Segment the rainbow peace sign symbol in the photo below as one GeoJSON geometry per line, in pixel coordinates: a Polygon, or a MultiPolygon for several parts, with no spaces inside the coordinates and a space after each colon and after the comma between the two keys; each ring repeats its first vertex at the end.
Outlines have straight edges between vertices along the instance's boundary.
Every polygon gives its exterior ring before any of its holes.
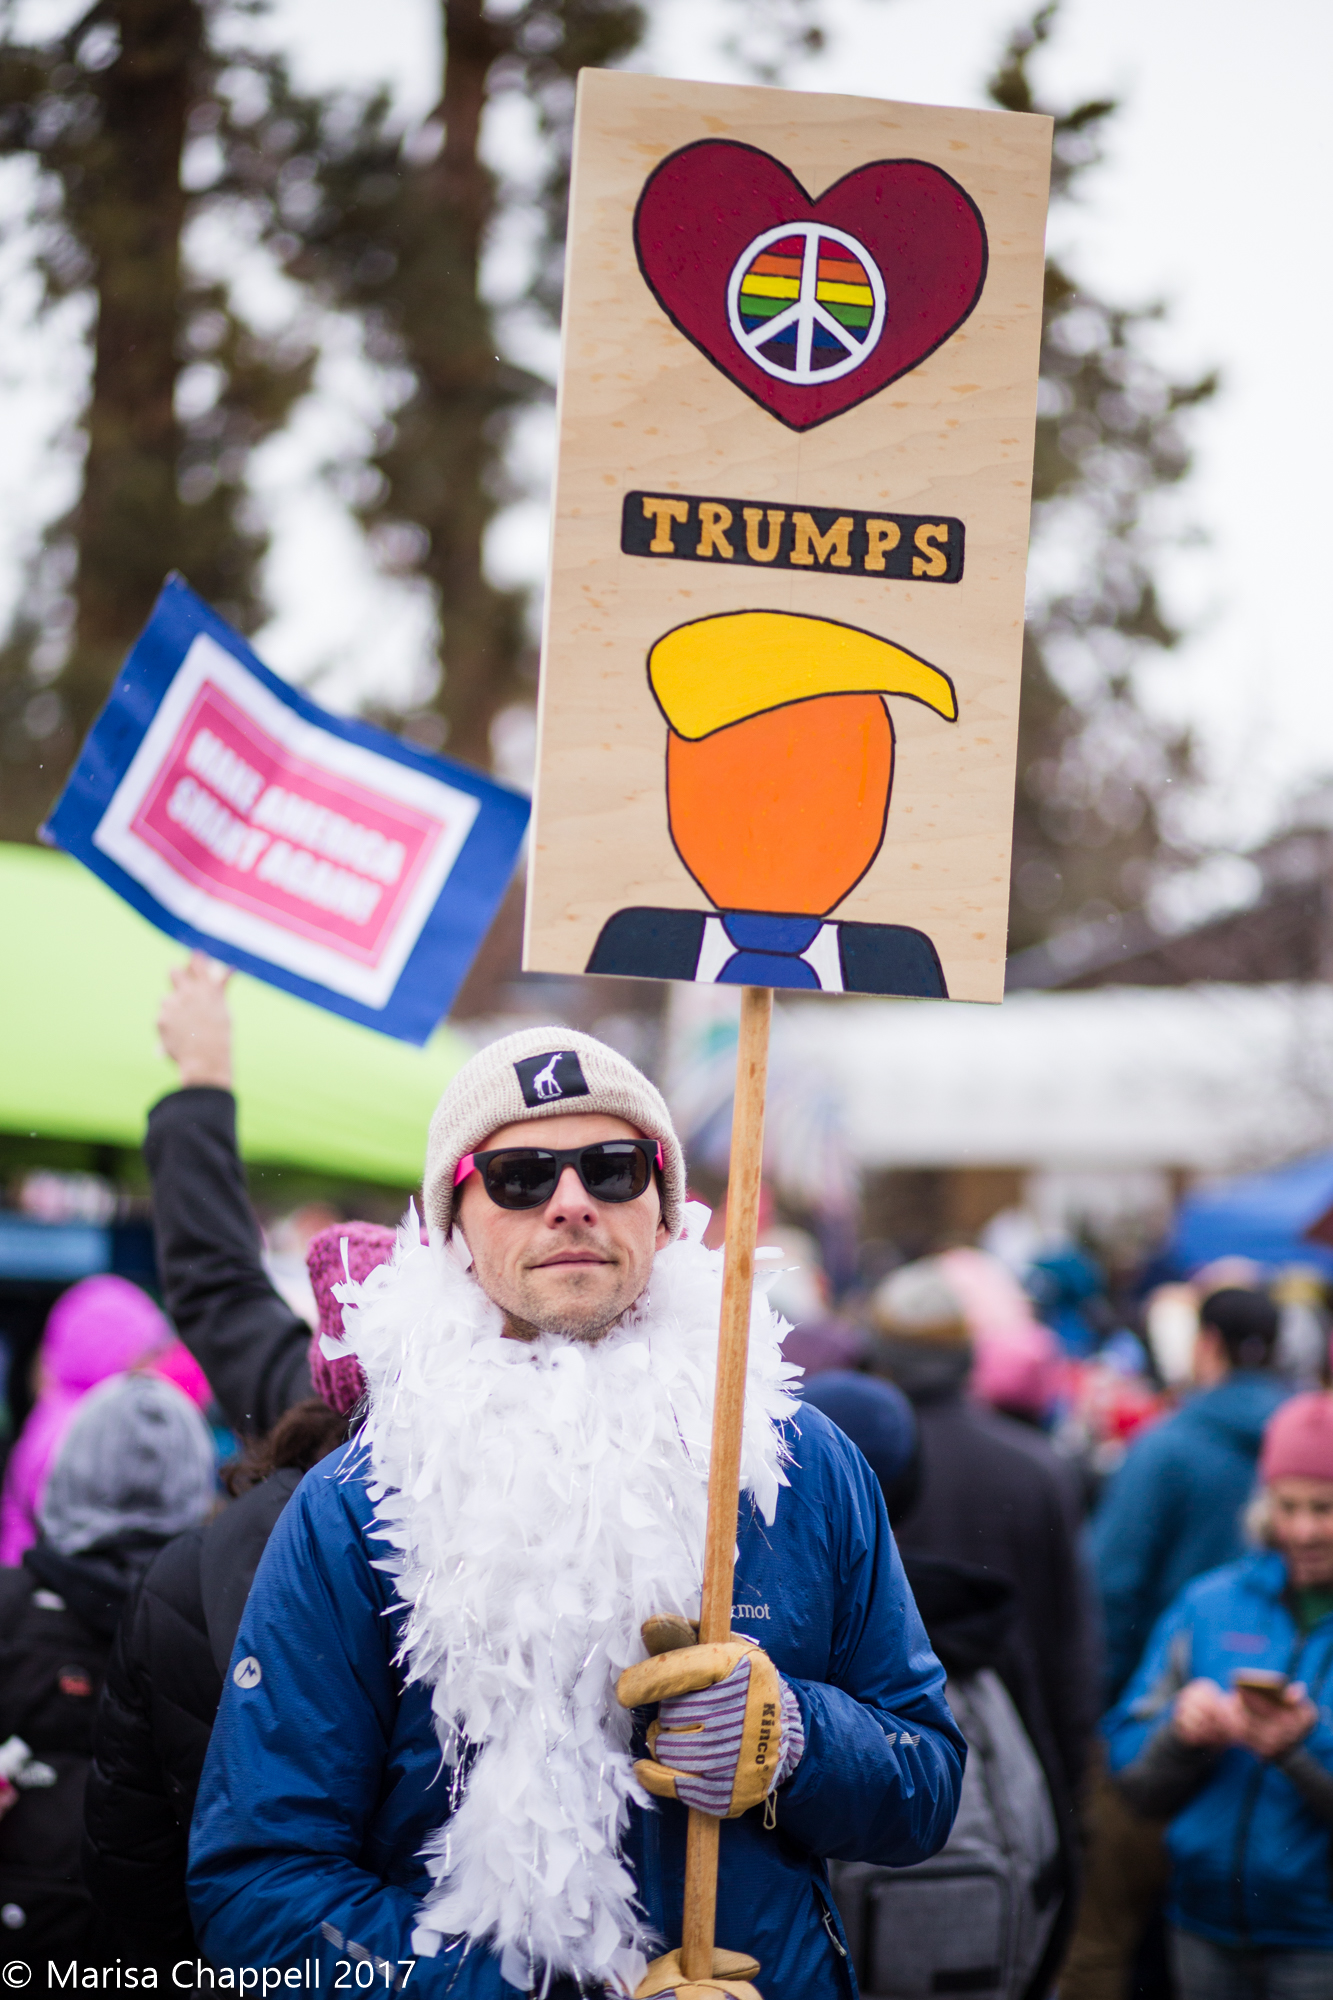
{"type": "Polygon", "coordinates": [[[788,383],[803,384],[832,381],[857,369],[875,349],[885,324],[886,290],[875,259],[853,235],[818,222],[779,225],[755,237],[737,259],[728,282],[727,305],[731,331],[748,358],[767,374],[788,383]]]}

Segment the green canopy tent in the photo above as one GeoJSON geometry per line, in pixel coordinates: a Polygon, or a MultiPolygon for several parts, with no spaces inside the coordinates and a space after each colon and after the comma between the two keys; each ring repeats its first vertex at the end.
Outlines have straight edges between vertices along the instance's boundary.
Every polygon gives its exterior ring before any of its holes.
{"type": "MultiPolygon", "coordinates": [[[[184,949],[151,926],[92,875],[61,853],[0,843],[0,1134],[134,1148],[141,1143],[147,1109],[176,1083],[175,1069],[159,1052],[154,1023],[171,965],[182,963],[184,949]]],[[[406,1187],[419,1181],[427,1124],[438,1096],[470,1052],[459,1036],[441,1027],[423,1050],[403,1045],[238,973],[229,987],[235,1025],[234,1058],[241,1149],[248,1162],[300,1168],[321,1176],[406,1187]]]]}

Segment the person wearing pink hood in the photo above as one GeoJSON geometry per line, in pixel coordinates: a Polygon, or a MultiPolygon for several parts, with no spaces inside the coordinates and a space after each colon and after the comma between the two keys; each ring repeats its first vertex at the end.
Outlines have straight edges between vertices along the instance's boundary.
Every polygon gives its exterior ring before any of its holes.
{"type": "Polygon", "coordinates": [[[37,1538],[37,1508],[55,1456],[84,1395],[110,1377],[135,1367],[173,1344],[173,1331],[157,1306],[135,1285],[115,1275],[99,1275],[82,1280],[60,1296],[47,1319],[38,1361],[38,1396],[8,1461],[0,1504],[0,1566],[14,1567],[37,1538]]]}

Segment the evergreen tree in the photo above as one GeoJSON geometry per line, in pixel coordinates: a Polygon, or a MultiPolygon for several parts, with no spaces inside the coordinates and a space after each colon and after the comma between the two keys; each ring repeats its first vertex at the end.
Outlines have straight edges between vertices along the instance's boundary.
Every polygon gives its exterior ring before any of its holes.
{"type": "MultiPolygon", "coordinates": [[[[635,0],[526,0],[506,12],[477,0],[440,0],[444,55],[441,99],[421,126],[405,130],[386,92],[316,99],[294,90],[282,59],[235,47],[231,31],[251,0],[98,0],[63,34],[25,43],[13,31],[13,0],[0,6],[0,154],[29,156],[37,164],[45,306],[84,292],[94,301],[92,390],[79,422],[87,447],[79,501],[49,532],[0,660],[0,837],[32,838],[168,568],[175,567],[244,631],[264,618],[258,578],[266,543],[247,506],[246,470],[253,447],[281,426],[310,379],[314,356],[302,341],[265,339],[246,324],[226,284],[190,269],[184,246],[197,219],[223,209],[324,305],[359,317],[369,358],[409,384],[360,479],[356,510],[386,568],[428,582],[440,614],[442,673],[431,716],[413,718],[416,732],[484,765],[495,712],[533,690],[536,663],[526,636],[526,592],[495,587],[483,566],[486,528],[512,494],[506,462],[514,417],[552,394],[550,382],[502,358],[500,319],[480,287],[482,257],[496,226],[522,210],[533,220],[527,288],[513,306],[553,331],[559,316],[576,72],[622,61],[640,44],[648,19],[635,0]],[[541,163],[534,182],[496,176],[481,157],[483,117],[508,99],[531,107],[541,163]]],[[[788,57],[820,47],[816,0],[730,0],[729,49],[748,72],[771,81],[788,57]]]]}
{"type": "Polygon", "coordinates": [[[216,29],[231,11],[226,0],[98,0],[64,33],[26,45],[14,37],[11,5],[0,45],[0,155],[28,155],[39,169],[36,212],[46,307],[84,291],[94,299],[92,388],[80,420],[86,443],[81,492],[70,514],[51,528],[0,660],[0,835],[31,839],[169,568],[176,568],[244,630],[262,620],[257,579],[266,541],[245,510],[245,473],[252,448],[279,426],[309,382],[312,356],[302,343],[261,338],[240,316],[226,286],[190,270],[182,249],[187,229],[209,208],[236,201],[253,153],[275,178],[284,164],[288,126],[235,111],[240,77],[249,73],[264,104],[283,92],[279,68],[264,58],[215,48],[216,29]],[[209,140],[217,162],[202,188],[186,187],[181,165],[190,140],[209,140]],[[194,393],[184,404],[179,392],[188,368],[194,393]]]}
{"type": "Polygon", "coordinates": [[[620,61],[640,42],[646,17],[631,0],[529,0],[508,12],[489,12],[481,0],[442,0],[444,68],[440,101],[422,126],[405,131],[386,92],[317,106],[292,100],[282,107],[302,130],[285,179],[275,186],[262,165],[256,193],[270,192],[268,239],[288,272],[333,308],[353,311],[365,325],[367,354],[410,382],[372,459],[356,511],[388,568],[429,583],[441,622],[441,679],[433,704],[450,753],[486,765],[493,715],[531,686],[535,667],[525,635],[525,592],[497,587],[486,574],[483,545],[489,523],[511,494],[505,459],[516,414],[551,395],[549,382],[503,358],[496,312],[483,295],[480,264],[491,233],[507,208],[530,206],[537,221],[523,306],[553,326],[558,319],[576,71],[620,61]],[[488,109],[517,96],[533,109],[543,164],[536,186],[503,186],[481,156],[482,122],[488,109]]]}
{"type": "MultiPolygon", "coordinates": [[[[1174,382],[1145,352],[1144,333],[1162,309],[1113,305],[1052,257],[1047,263],[1034,479],[1033,568],[1024,651],[1010,932],[1011,951],[1140,903],[1155,871],[1175,851],[1169,788],[1178,796],[1193,774],[1190,738],[1150,716],[1138,698],[1139,674],[1182,636],[1163,610],[1154,573],[1162,529],[1156,502],[1185,476],[1191,463],[1181,419],[1216,392],[1216,376],[1174,382]]],[[[1055,114],[1052,205],[1076,199],[1078,181],[1099,159],[1104,127],[1117,108],[1114,99],[1094,99],[1055,114]]],[[[1012,36],[989,90],[994,103],[1013,112],[1050,111],[1033,90],[1030,63],[1054,30],[1055,0],[1012,36]]]]}
{"type": "MultiPolygon", "coordinates": [[[[288,271],[333,306],[354,311],[365,323],[370,355],[412,382],[374,458],[358,514],[390,567],[429,582],[440,615],[441,675],[431,715],[410,724],[467,761],[490,762],[490,724],[501,707],[535,693],[536,660],[526,638],[527,591],[496,587],[482,560],[487,527],[514,493],[505,464],[518,414],[551,397],[551,383],[505,358],[500,319],[479,284],[483,253],[496,224],[523,210],[532,222],[527,289],[507,307],[554,331],[559,322],[576,76],[581,68],[621,64],[642,44],[648,13],[636,0],[530,0],[504,13],[477,0],[441,0],[445,76],[439,104],[419,129],[403,131],[386,96],[307,108],[297,182],[304,206],[297,227],[287,222],[279,189],[269,234],[288,271]],[[480,157],[481,124],[487,110],[517,99],[532,107],[542,164],[533,180],[498,180],[480,157]]],[[[817,0],[729,0],[722,45],[744,72],[774,82],[790,59],[822,47],[817,0]]]]}

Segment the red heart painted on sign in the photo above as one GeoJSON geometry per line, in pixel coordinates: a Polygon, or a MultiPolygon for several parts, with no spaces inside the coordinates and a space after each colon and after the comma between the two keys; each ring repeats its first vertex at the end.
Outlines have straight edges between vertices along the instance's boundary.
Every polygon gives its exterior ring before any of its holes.
{"type": "Polygon", "coordinates": [[[881,160],[859,167],[813,201],[786,166],[758,149],[733,141],[705,140],[670,154],[648,178],[637,206],[634,229],[640,268],[656,297],[676,326],[733,382],[787,426],[802,432],[854,407],[921,363],[966,320],[980,298],[987,267],[987,234],[978,208],[957,181],[937,166],[914,160],[881,160]]]}

